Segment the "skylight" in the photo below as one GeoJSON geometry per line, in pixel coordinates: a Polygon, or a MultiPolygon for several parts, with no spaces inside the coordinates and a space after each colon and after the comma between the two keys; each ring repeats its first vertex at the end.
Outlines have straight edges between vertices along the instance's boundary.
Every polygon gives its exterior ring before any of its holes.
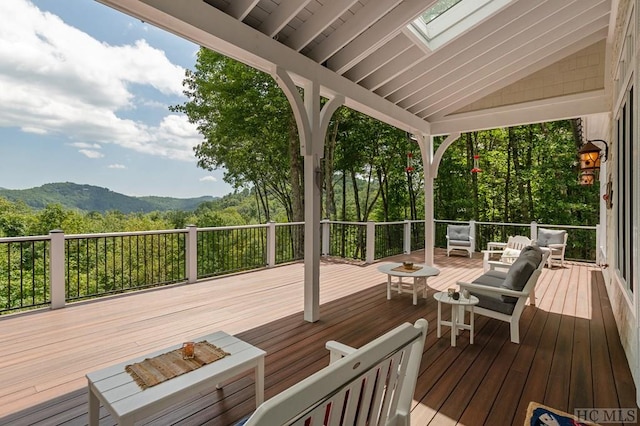
{"type": "Polygon", "coordinates": [[[470,28],[493,14],[513,0],[438,0],[432,7],[428,9],[408,27],[411,32],[432,51],[440,47],[470,28]]]}

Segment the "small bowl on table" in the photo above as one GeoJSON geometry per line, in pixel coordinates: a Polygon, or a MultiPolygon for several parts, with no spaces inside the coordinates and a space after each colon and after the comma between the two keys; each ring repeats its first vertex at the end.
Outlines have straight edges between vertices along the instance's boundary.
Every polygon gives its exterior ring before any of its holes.
{"type": "Polygon", "coordinates": [[[414,266],[413,262],[405,262],[407,261],[403,262],[403,267],[407,269],[413,269],[414,267],[414,266]]]}

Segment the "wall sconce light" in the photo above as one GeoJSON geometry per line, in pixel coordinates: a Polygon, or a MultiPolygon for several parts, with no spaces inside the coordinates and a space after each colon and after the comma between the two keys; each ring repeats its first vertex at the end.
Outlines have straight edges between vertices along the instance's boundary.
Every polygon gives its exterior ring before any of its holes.
{"type": "Polygon", "coordinates": [[[590,185],[594,184],[596,176],[600,169],[601,163],[606,161],[608,157],[608,145],[604,140],[598,139],[590,140],[582,146],[578,152],[580,163],[580,178],[579,183],[582,185],[590,185]],[[594,144],[594,142],[599,142],[604,144],[604,156],[602,153],[602,149],[594,144]]]}

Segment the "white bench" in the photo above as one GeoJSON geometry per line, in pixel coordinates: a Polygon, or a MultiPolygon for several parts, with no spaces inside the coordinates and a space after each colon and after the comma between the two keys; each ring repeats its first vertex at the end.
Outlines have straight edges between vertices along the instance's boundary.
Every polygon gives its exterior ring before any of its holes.
{"type": "Polygon", "coordinates": [[[405,323],[358,349],[331,341],[326,346],[331,352],[330,364],[326,367],[263,403],[246,422],[244,426],[305,425],[308,421],[313,425],[365,425],[409,426],[411,405],[419,372],[428,324],[426,320],[420,319],[415,324],[405,323]]]}

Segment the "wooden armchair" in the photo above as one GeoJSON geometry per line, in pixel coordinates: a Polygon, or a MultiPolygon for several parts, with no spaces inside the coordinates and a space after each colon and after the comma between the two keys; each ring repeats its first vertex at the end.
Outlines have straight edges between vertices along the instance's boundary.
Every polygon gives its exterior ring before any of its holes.
{"type": "Polygon", "coordinates": [[[473,312],[509,323],[512,343],[519,343],[519,320],[525,306],[528,297],[531,305],[535,305],[535,286],[544,266],[549,254],[541,249],[534,246],[527,246],[522,250],[520,255],[510,266],[507,272],[491,269],[470,283],[457,282],[461,290],[467,290],[479,299],[479,303],[475,307],[473,312]]]}
{"type": "Polygon", "coordinates": [[[560,260],[560,266],[563,267],[564,261],[565,251],[567,243],[568,234],[566,230],[552,230],[539,227],[537,235],[536,243],[543,251],[547,251],[549,254],[547,262],[550,269],[552,266],[552,260],[560,260]]]}
{"type": "Polygon", "coordinates": [[[446,237],[447,241],[447,257],[452,250],[466,250],[471,258],[475,247],[473,241],[474,240],[470,225],[448,225],[446,237]]]}
{"type": "Polygon", "coordinates": [[[331,351],[330,364],[326,367],[260,405],[244,424],[248,426],[324,424],[409,426],[411,405],[421,361],[428,324],[426,320],[420,319],[413,325],[405,323],[358,349],[353,348],[333,341],[327,342],[326,347],[331,351]]]}
{"type": "MultiPolygon", "coordinates": [[[[531,245],[532,241],[528,238],[524,236],[509,236],[507,243],[501,243],[491,242],[487,244],[490,249],[482,251],[483,255],[483,264],[485,272],[490,269],[490,263],[493,256],[499,256],[500,258],[499,262],[506,268],[515,261],[524,247],[531,245]]],[[[493,263],[494,269],[501,265],[493,263]]]]}

